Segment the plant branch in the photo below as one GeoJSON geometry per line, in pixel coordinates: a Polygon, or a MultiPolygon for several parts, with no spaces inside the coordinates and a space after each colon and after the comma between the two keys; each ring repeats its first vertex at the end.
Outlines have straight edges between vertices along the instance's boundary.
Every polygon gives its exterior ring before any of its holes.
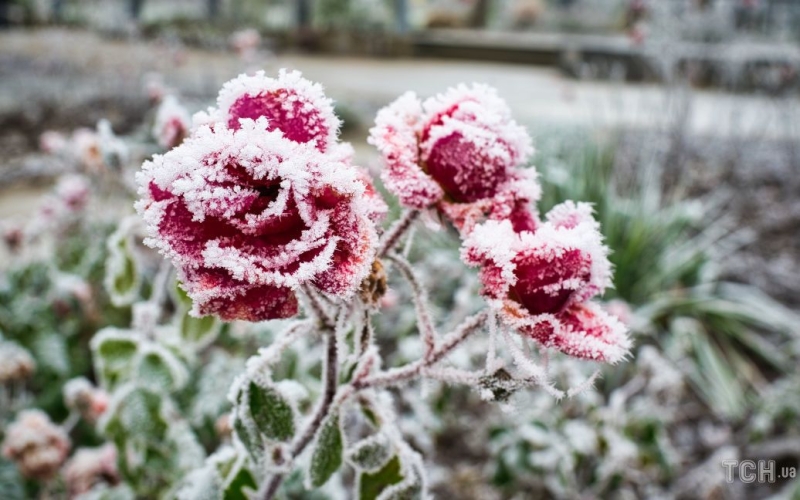
{"type": "Polygon", "coordinates": [[[483,311],[469,318],[458,328],[449,334],[434,348],[429,356],[407,365],[377,374],[372,377],[353,381],[352,385],[356,391],[368,388],[395,385],[421,376],[426,369],[437,363],[478,329],[487,319],[487,312],[483,311]]]}
{"type": "Polygon", "coordinates": [[[396,254],[390,254],[386,257],[393,262],[404,276],[411,286],[413,295],[413,299],[417,314],[419,329],[424,345],[424,358],[426,359],[431,356],[435,348],[436,334],[435,328],[427,307],[427,293],[417,278],[411,265],[407,260],[396,254]]]}
{"type": "MultiPolygon", "coordinates": [[[[324,390],[317,408],[311,420],[300,436],[291,446],[289,459],[290,461],[300,455],[312,440],[320,426],[329,412],[336,395],[338,379],[338,358],[337,341],[334,330],[327,327],[324,332],[326,340],[326,359],[323,386],[324,390]]],[[[266,500],[270,500],[274,497],[284,478],[284,474],[276,473],[264,485],[263,491],[258,493],[258,497],[266,500]]]]}
{"type": "Polygon", "coordinates": [[[412,209],[405,211],[403,215],[388,229],[381,240],[377,254],[378,258],[384,257],[395,247],[402,237],[411,226],[414,221],[421,215],[419,210],[412,209]]]}

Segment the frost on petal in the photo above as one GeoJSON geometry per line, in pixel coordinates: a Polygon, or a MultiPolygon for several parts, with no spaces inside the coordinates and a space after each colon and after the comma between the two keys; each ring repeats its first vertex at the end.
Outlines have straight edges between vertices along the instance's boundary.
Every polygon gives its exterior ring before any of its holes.
{"type": "Polygon", "coordinates": [[[550,321],[536,323],[532,326],[523,328],[522,332],[538,341],[545,347],[552,347],[573,357],[610,363],[620,362],[629,352],[632,342],[628,336],[626,327],[616,318],[603,311],[599,305],[590,302],[573,305],[550,321]]]}
{"type": "Polygon", "coordinates": [[[533,232],[539,227],[540,223],[534,202],[539,199],[540,189],[534,169],[529,169],[523,172],[513,172],[492,197],[480,199],[469,203],[455,203],[443,200],[439,204],[440,209],[463,235],[468,235],[476,225],[488,220],[509,221],[515,233],[526,231],[533,232]]]}
{"type": "Polygon", "coordinates": [[[570,200],[566,201],[553,207],[546,215],[546,220],[556,227],[561,227],[570,229],[582,224],[586,224],[599,230],[599,225],[593,217],[593,211],[592,206],[588,203],[582,202],[576,203],[570,200]]]}
{"type": "Polygon", "coordinates": [[[421,103],[414,93],[408,92],[378,112],[374,126],[370,131],[368,142],[377,148],[385,163],[385,168],[382,173],[382,179],[387,189],[399,198],[400,202],[407,207],[422,209],[430,206],[442,198],[444,192],[437,182],[421,169],[419,154],[419,123],[422,117],[421,103]]]}
{"type": "Polygon", "coordinates": [[[193,314],[215,314],[227,320],[242,319],[253,321],[289,317],[297,313],[297,301],[293,291],[305,284],[316,284],[326,292],[344,296],[355,292],[367,273],[374,255],[377,237],[365,193],[367,188],[357,168],[330,157],[312,145],[289,140],[279,131],[265,131],[267,120],[263,117],[258,120],[241,120],[239,130],[230,130],[223,124],[201,127],[178,147],[145,163],[137,178],[141,199],[136,205],[148,228],[147,244],[157,248],[175,264],[184,287],[194,303],[193,314]]]}
{"type": "Polygon", "coordinates": [[[376,222],[381,222],[388,212],[388,206],[381,195],[375,187],[372,179],[367,171],[362,168],[356,167],[358,171],[358,176],[359,180],[364,186],[364,199],[365,209],[370,219],[376,222]]]}
{"type": "Polygon", "coordinates": [[[266,126],[267,130],[279,130],[287,139],[302,143],[311,143],[321,151],[325,151],[336,142],[340,122],[334,113],[332,101],[324,95],[321,85],[305,80],[298,71],[288,71],[281,69],[277,78],[268,78],[262,70],[251,76],[244,74],[226,83],[221,90],[217,101],[221,120],[225,122],[229,128],[239,129],[241,119],[257,119],[263,117],[267,119],[266,126]]]}
{"type": "Polygon", "coordinates": [[[493,150],[492,155],[499,158],[503,156],[507,157],[507,167],[517,166],[526,162],[533,151],[530,137],[525,129],[512,120],[508,106],[497,94],[495,89],[486,85],[475,84],[468,86],[461,84],[426,100],[423,107],[426,118],[422,126],[421,141],[429,143],[434,136],[443,134],[442,129],[446,130],[458,123],[471,125],[475,129],[483,129],[489,137],[496,137],[496,142],[491,146],[493,150]]]}

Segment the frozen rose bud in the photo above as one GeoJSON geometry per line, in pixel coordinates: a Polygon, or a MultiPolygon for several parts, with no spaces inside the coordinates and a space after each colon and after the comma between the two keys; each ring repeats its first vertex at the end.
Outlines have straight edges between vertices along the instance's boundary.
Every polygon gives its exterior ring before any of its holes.
{"type": "Polygon", "coordinates": [[[16,343],[8,341],[0,341],[0,384],[28,379],[35,371],[36,367],[36,362],[28,351],[16,343]]]}
{"type": "Polygon", "coordinates": [[[65,406],[71,410],[77,411],[88,422],[93,423],[97,421],[107,409],[109,402],[109,396],[105,391],[92,385],[84,376],[69,380],[64,386],[63,393],[65,406]]]}
{"type": "Polygon", "coordinates": [[[280,128],[268,132],[268,120],[262,116],[256,121],[245,119],[238,121],[235,131],[222,124],[201,127],[180,146],[145,163],[137,177],[141,199],[136,205],[146,224],[149,236],[145,243],[158,249],[176,265],[181,282],[194,303],[193,313],[199,315],[215,314],[226,320],[241,319],[251,321],[291,317],[297,313],[298,303],[294,291],[305,284],[326,293],[346,297],[354,293],[369,271],[374,257],[377,238],[365,186],[357,169],[317,149],[317,142],[291,141],[280,128]]]}
{"type": "Polygon", "coordinates": [[[9,251],[14,252],[19,251],[25,241],[25,231],[20,225],[11,225],[3,228],[3,240],[9,251]]]}
{"type": "Polygon", "coordinates": [[[160,102],[163,97],[169,92],[164,82],[162,75],[157,73],[148,73],[143,77],[142,84],[142,88],[145,94],[152,103],[160,102]]]}
{"type": "Polygon", "coordinates": [[[102,171],[104,166],[99,134],[87,128],[79,128],[73,132],[70,142],[73,156],[78,163],[87,171],[95,173],[102,171]]]}
{"type": "Polygon", "coordinates": [[[191,118],[188,112],[178,101],[176,97],[169,95],[164,98],[157,111],[152,132],[153,136],[161,147],[169,149],[178,146],[185,138],[188,134],[191,127],[191,118]]]}
{"type": "Polygon", "coordinates": [[[466,86],[462,85],[422,102],[412,93],[407,93],[379,112],[368,141],[377,147],[387,165],[382,177],[387,188],[398,197],[403,205],[420,209],[437,205],[464,234],[484,218],[515,218],[517,230],[532,230],[537,223],[530,204],[539,198],[539,188],[535,174],[516,168],[525,163],[532,152],[531,140],[524,128],[514,122],[504,101],[498,97],[494,89],[481,85],[466,86]]]}
{"type": "Polygon", "coordinates": [[[69,453],[70,441],[65,431],[60,427],[52,423],[47,414],[38,409],[22,411],[13,423],[9,425],[2,446],[3,455],[17,464],[22,475],[31,479],[44,480],[52,478],[58,471],[69,453]]]}
{"type": "Polygon", "coordinates": [[[231,434],[232,434],[231,417],[229,413],[227,413],[220,416],[216,421],[214,427],[216,434],[219,438],[224,439],[230,438],[231,434]]]}
{"type": "Polygon", "coordinates": [[[84,176],[78,175],[67,175],[60,177],[55,187],[55,195],[65,209],[69,212],[79,212],[83,210],[88,203],[91,190],[89,181],[84,176]]]}
{"type": "Polygon", "coordinates": [[[119,482],[119,472],[117,468],[117,450],[113,444],[109,443],[96,448],[79,448],[64,466],[63,475],[70,496],[74,497],[89,492],[96,484],[105,483],[113,485],[119,482]]]}
{"type": "Polygon", "coordinates": [[[243,118],[254,120],[265,118],[261,123],[263,128],[269,131],[278,131],[286,139],[300,143],[308,143],[324,152],[336,145],[340,121],[334,113],[332,101],[325,96],[321,85],[305,80],[297,70],[289,72],[281,69],[277,78],[267,77],[262,70],[253,75],[242,75],[226,83],[221,90],[217,99],[217,108],[210,108],[207,113],[198,113],[195,118],[196,124],[207,124],[222,123],[235,130],[240,129],[243,118]]]}
{"type": "Polygon", "coordinates": [[[462,258],[467,264],[479,266],[483,290],[503,322],[548,347],[552,347],[573,356],[610,362],[619,361],[629,348],[624,326],[597,306],[585,302],[601,293],[611,285],[611,268],[598,226],[592,217],[590,205],[568,202],[553,208],[546,218],[534,231],[515,232],[510,221],[489,221],[476,227],[462,246],[462,258]]]}
{"type": "Polygon", "coordinates": [[[44,131],[39,138],[39,146],[42,152],[55,155],[65,150],[68,144],[67,138],[62,133],[54,131],[44,131]]]}

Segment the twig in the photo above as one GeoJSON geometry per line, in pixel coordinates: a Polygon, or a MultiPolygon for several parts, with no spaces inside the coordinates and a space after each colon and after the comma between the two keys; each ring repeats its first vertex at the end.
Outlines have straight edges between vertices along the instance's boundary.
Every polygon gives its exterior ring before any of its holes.
{"type": "Polygon", "coordinates": [[[386,257],[395,264],[411,286],[415,308],[417,313],[419,329],[424,345],[424,358],[426,359],[431,356],[435,347],[436,336],[436,332],[426,304],[427,302],[427,293],[417,278],[410,263],[402,257],[396,254],[391,254],[386,257]]]}
{"type": "MultiPolygon", "coordinates": [[[[333,330],[329,328],[326,331],[326,359],[324,383],[324,392],[317,409],[309,423],[300,436],[291,447],[289,460],[293,459],[300,455],[312,440],[323,421],[328,414],[336,394],[338,378],[338,358],[337,341],[333,330]]],[[[265,500],[269,500],[274,497],[284,478],[284,474],[278,473],[272,476],[270,480],[264,483],[263,491],[259,492],[258,497],[265,500]]]]}
{"type": "Polygon", "coordinates": [[[377,255],[378,258],[384,257],[390,251],[395,247],[404,234],[411,226],[414,221],[419,217],[420,213],[418,210],[406,210],[400,219],[397,220],[386,232],[380,243],[377,255]]]}
{"type": "Polygon", "coordinates": [[[404,366],[386,371],[369,378],[354,381],[352,386],[357,390],[373,387],[383,387],[400,383],[420,376],[424,370],[434,365],[478,329],[485,321],[488,314],[484,311],[469,318],[457,329],[445,336],[442,342],[431,352],[430,356],[404,366]]]}

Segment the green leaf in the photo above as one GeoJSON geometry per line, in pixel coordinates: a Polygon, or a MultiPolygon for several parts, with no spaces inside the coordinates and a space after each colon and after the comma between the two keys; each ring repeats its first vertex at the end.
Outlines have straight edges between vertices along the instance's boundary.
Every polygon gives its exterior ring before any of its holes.
{"type": "Polygon", "coordinates": [[[182,387],[185,383],[188,377],[188,373],[182,362],[171,352],[166,349],[152,349],[142,355],[139,359],[137,366],[137,380],[140,384],[157,392],[169,393],[182,387]]]}
{"type": "Polygon", "coordinates": [[[179,329],[181,338],[186,341],[194,344],[204,346],[210,344],[217,336],[221,328],[221,323],[215,316],[206,316],[198,318],[191,316],[187,310],[182,314],[179,325],[179,329]]]}
{"type": "Polygon", "coordinates": [[[393,448],[384,434],[376,434],[360,441],[347,450],[346,457],[348,462],[358,470],[366,472],[375,472],[381,469],[393,457],[393,448]]]}
{"type": "Polygon", "coordinates": [[[287,441],[293,437],[295,430],[293,410],[288,401],[273,387],[261,387],[250,381],[248,393],[248,403],[251,415],[258,430],[270,439],[278,441],[287,441]]]}
{"type": "Polygon", "coordinates": [[[138,340],[128,332],[111,328],[107,328],[98,332],[92,342],[92,347],[96,360],[95,365],[98,370],[98,374],[105,384],[111,387],[115,386],[123,377],[130,373],[135,355],[138,349],[138,340]]]}
{"type": "Polygon", "coordinates": [[[114,413],[103,431],[113,433],[119,431],[129,435],[145,436],[155,439],[162,439],[167,429],[167,425],[161,414],[161,396],[145,388],[138,387],[130,390],[113,409],[114,413]]]}
{"type": "Polygon", "coordinates": [[[107,239],[108,256],[106,262],[106,272],[104,284],[113,304],[118,307],[132,304],[137,299],[141,283],[137,264],[130,248],[130,239],[129,235],[131,223],[123,222],[118,229],[107,239]]]}
{"type": "Polygon", "coordinates": [[[316,442],[312,453],[309,471],[309,484],[314,488],[318,488],[325,484],[333,474],[338,470],[342,463],[343,441],[338,414],[333,414],[327,418],[318,432],[316,442]]]}
{"type": "Polygon", "coordinates": [[[399,457],[395,456],[383,467],[378,471],[374,473],[360,473],[358,483],[358,500],[375,500],[384,489],[392,485],[400,483],[403,479],[401,472],[401,466],[399,457]]]}
{"type": "Polygon", "coordinates": [[[243,466],[235,472],[235,473],[227,487],[225,489],[223,496],[223,500],[249,500],[248,490],[256,490],[258,486],[253,476],[247,468],[243,466]]]}

